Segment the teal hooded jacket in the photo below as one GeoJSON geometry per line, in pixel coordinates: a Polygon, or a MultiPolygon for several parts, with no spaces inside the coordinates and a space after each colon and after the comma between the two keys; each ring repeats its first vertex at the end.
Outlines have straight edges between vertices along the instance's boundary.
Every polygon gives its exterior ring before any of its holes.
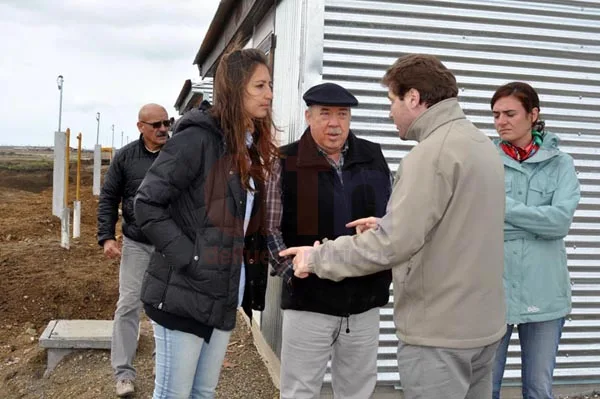
{"type": "Polygon", "coordinates": [[[572,157],[558,149],[559,138],[555,135],[548,133],[544,137],[542,145],[536,154],[521,163],[506,155],[496,142],[504,163],[506,200],[505,211],[504,242],[504,282],[507,304],[507,324],[513,324],[547,321],[566,316],[571,311],[571,296],[570,283],[564,239],[567,235],[580,199],[580,187],[572,157]]]}

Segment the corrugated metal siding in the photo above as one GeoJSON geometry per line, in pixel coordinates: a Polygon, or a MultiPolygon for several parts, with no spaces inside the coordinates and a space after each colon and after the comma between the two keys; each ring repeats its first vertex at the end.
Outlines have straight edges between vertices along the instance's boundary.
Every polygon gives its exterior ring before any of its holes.
{"type": "MultiPolygon", "coordinates": [[[[495,135],[488,101],[496,87],[514,79],[530,82],[540,92],[543,117],[549,129],[562,137],[562,149],[574,156],[582,187],[582,199],[566,243],[573,290],[573,310],[565,326],[555,373],[555,384],[600,383],[600,220],[600,1],[489,1],[485,0],[435,1],[394,1],[326,0],[325,13],[323,80],[339,82],[356,94],[362,104],[353,113],[353,130],[359,135],[381,143],[393,171],[414,143],[400,141],[388,117],[389,107],[386,90],[378,84],[386,69],[400,54],[417,52],[435,54],[455,73],[460,87],[459,99],[468,117],[490,136],[495,135]]],[[[382,310],[381,339],[378,362],[380,384],[397,384],[399,379],[395,358],[396,344],[391,305],[382,310]]],[[[506,384],[518,384],[520,380],[520,353],[517,338],[514,334],[509,350],[509,358],[505,378],[506,384]]]]}
{"type": "MultiPolygon", "coordinates": [[[[275,31],[277,44],[274,50],[273,77],[273,114],[275,123],[281,131],[279,136],[281,144],[286,144],[293,139],[294,132],[301,129],[301,108],[299,90],[299,77],[302,69],[301,64],[302,45],[298,38],[302,36],[303,20],[297,17],[301,14],[302,4],[300,0],[287,0],[281,2],[277,7],[275,14],[275,31]]],[[[273,306],[266,306],[261,318],[261,330],[266,341],[271,347],[275,354],[280,355],[281,349],[282,314],[280,307],[281,289],[281,278],[269,276],[266,303],[273,306]]]]}
{"type": "Polygon", "coordinates": [[[212,97],[213,97],[213,78],[206,78],[199,82],[193,83],[192,88],[192,92],[199,92],[203,93],[203,99],[208,101],[212,103],[213,101],[212,97]]]}

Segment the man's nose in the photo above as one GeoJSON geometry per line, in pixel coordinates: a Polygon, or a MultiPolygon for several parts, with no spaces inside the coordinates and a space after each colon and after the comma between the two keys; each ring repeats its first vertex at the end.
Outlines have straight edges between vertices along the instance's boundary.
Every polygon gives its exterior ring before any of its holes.
{"type": "Polygon", "coordinates": [[[332,115],[329,119],[329,125],[332,126],[339,126],[340,124],[340,120],[338,116],[336,115],[332,115]]]}

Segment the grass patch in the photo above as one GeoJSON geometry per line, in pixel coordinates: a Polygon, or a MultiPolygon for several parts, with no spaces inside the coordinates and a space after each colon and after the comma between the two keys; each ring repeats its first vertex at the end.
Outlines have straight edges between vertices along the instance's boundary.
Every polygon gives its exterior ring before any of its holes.
{"type": "Polygon", "coordinates": [[[20,160],[0,161],[0,170],[15,172],[24,171],[24,172],[43,171],[53,170],[53,160],[51,159],[48,160],[44,159],[33,159],[31,160],[20,160]]]}

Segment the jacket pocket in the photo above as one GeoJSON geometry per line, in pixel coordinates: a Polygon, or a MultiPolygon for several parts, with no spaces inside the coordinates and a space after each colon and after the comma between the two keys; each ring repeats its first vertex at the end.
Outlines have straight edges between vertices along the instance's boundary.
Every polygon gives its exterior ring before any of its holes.
{"type": "MultiPolygon", "coordinates": [[[[520,284],[519,291],[522,299],[520,313],[524,315],[555,313],[568,308],[570,284],[568,271],[566,263],[566,255],[562,240],[527,240],[526,256],[521,259],[521,264],[523,272],[523,278],[520,284]]],[[[514,279],[508,283],[515,283],[514,279]]]]}
{"type": "Polygon", "coordinates": [[[556,179],[543,173],[538,174],[540,175],[534,177],[530,183],[529,192],[526,204],[535,206],[544,205],[549,205],[552,203],[552,199],[557,188],[557,183],[556,179]]]}
{"type": "Polygon", "coordinates": [[[409,318],[409,313],[408,309],[410,305],[406,293],[406,279],[408,272],[408,268],[409,262],[405,262],[405,263],[392,269],[393,279],[392,284],[393,288],[394,308],[394,318],[398,317],[397,323],[397,327],[403,334],[408,334],[409,318]],[[396,303],[403,308],[402,312],[396,311],[396,303]]]}

